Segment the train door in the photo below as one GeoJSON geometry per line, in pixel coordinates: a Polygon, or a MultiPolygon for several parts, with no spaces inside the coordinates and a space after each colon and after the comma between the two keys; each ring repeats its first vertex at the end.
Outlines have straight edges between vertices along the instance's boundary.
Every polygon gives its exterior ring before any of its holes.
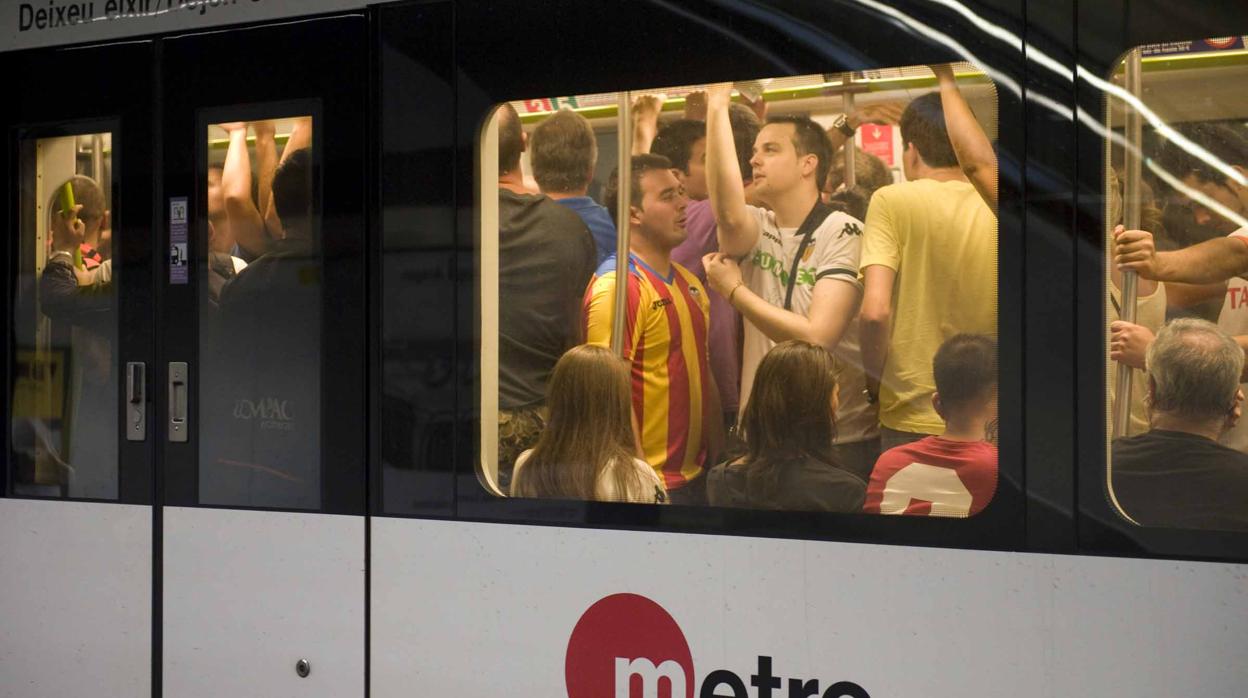
{"type": "Polygon", "coordinates": [[[4,696],[145,695],[150,691],[152,620],[153,445],[160,431],[153,421],[153,231],[152,42],[129,42],[101,47],[36,51],[4,56],[0,70],[6,77],[6,101],[0,128],[4,158],[0,174],[3,202],[5,298],[0,307],[4,328],[5,420],[0,477],[0,664],[4,696]]]}
{"type": "Polygon", "coordinates": [[[180,36],[162,41],[164,181],[158,208],[169,251],[157,281],[163,346],[155,391],[161,404],[164,501],[159,592],[163,602],[161,677],[164,695],[359,695],[364,691],[365,565],[365,293],[364,274],[366,165],[367,23],[363,14],[180,36]]]}

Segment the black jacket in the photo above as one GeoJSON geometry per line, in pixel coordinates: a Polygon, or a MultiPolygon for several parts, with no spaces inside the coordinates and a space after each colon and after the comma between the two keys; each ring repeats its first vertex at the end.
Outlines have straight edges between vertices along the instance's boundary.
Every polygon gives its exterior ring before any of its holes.
{"type": "Polygon", "coordinates": [[[777,489],[770,497],[763,499],[752,497],[747,490],[747,473],[749,466],[739,461],[718,465],[709,472],[707,482],[708,498],[711,505],[776,510],[796,510],[842,512],[860,512],[864,503],[867,485],[861,478],[835,465],[809,459],[799,463],[786,464],[781,470],[777,489]]]}

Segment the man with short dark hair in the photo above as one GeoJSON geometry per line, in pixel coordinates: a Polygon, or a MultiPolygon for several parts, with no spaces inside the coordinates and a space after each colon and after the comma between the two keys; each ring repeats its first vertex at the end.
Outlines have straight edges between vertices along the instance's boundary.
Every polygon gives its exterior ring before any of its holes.
{"type": "MultiPolygon", "coordinates": [[[[723,442],[717,389],[709,366],[706,339],[710,313],[706,291],[696,276],[671,259],[671,251],[685,239],[686,198],[667,158],[651,154],[632,156],[629,228],[630,255],[627,264],[627,294],[624,353],[631,366],[633,404],[643,456],[663,480],[673,504],[705,504],[705,475],[723,442]]],[[[587,342],[606,346],[611,344],[618,270],[614,256],[601,265],[585,294],[584,313],[587,342]]],[[[619,195],[618,176],[608,184],[607,203],[615,209],[619,195]]]]}
{"type": "Polygon", "coordinates": [[[1233,338],[1207,321],[1196,319],[1174,320],[1161,330],[1147,351],[1148,393],[1150,432],[1113,441],[1111,459],[1111,493],[1124,513],[1136,523],[1146,526],[1232,530],[1248,530],[1248,455],[1216,443],[1223,433],[1239,420],[1244,394],[1239,385],[1245,355],[1233,338]]]}
{"type": "Polygon", "coordinates": [[[580,216],[545,195],[531,192],[524,185],[520,159],[529,142],[514,108],[505,102],[499,111],[499,377],[498,484],[502,491],[509,491],[511,470],[518,455],[533,446],[545,425],[545,390],[555,363],[566,350],[580,342],[579,307],[583,292],[594,271],[597,254],[593,237],[580,216]]]}
{"type": "Polygon", "coordinates": [[[997,419],[997,346],[993,339],[984,335],[960,334],[952,337],[941,345],[931,363],[937,389],[932,395],[933,408],[945,424],[943,433],[892,448],[882,454],[871,472],[864,509],[866,513],[967,517],[979,513],[994,497],[998,476],[998,454],[996,446],[988,441],[997,419]]]}
{"type": "Polygon", "coordinates": [[[597,248],[597,262],[600,263],[616,252],[616,230],[612,213],[588,196],[588,189],[592,180],[598,153],[595,135],[587,119],[570,109],[562,109],[545,119],[534,131],[529,144],[530,160],[534,177],[542,193],[579,215],[588,227],[597,248]]]}
{"type": "MultiPolygon", "coordinates": [[[[705,286],[707,280],[702,258],[719,250],[715,220],[708,197],[706,174],[706,126],[703,120],[681,119],[662,126],[652,145],[650,152],[668,157],[690,200],[686,210],[686,240],[672,252],[673,259],[694,273],[705,286]]],[[[735,423],[739,408],[739,385],[741,369],[741,317],[721,295],[713,294],[710,299],[710,332],[708,342],[712,370],[719,390],[725,426],[735,423]]],[[[758,117],[748,108],[735,104],[730,106],[729,119],[737,159],[742,165],[743,183],[748,184],[751,175],[749,163],[753,143],[760,128],[758,117]]]]}
{"type": "Polygon", "coordinates": [[[961,332],[996,336],[997,284],[997,224],[995,215],[963,174],[947,133],[939,93],[928,93],[913,100],[906,108],[899,123],[903,144],[903,171],[908,181],[882,187],[874,193],[868,209],[860,265],[865,287],[861,311],[862,359],[868,377],[867,397],[878,402],[881,444],[884,450],[942,432],[945,425],[931,403],[935,388],[931,358],[946,339],[961,332]]]}
{"type": "Polygon", "coordinates": [[[740,405],[744,410],[759,361],[777,343],[794,338],[821,345],[835,354],[843,370],[841,400],[838,409],[837,457],[852,472],[864,476],[878,453],[873,445],[874,416],[867,411],[853,322],[861,291],[857,275],[862,228],[859,220],[823,204],[820,191],[831,166],[831,147],[823,128],[806,116],[771,117],[756,137],[751,158],[752,196],[760,205],[748,205],[730,128],[730,85],[708,88],[707,175],[712,206],[718,226],[719,252],[704,259],[709,282],[745,318],[740,405]]]}

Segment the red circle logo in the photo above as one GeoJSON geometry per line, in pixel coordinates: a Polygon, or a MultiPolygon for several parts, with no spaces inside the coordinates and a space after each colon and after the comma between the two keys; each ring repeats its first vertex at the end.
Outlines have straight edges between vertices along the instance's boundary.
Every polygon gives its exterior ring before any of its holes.
{"type": "Polygon", "coordinates": [[[1210,38],[1205,40],[1205,43],[1211,47],[1217,49],[1226,49],[1232,47],[1240,37],[1218,37],[1216,38],[1210,38]]]}
{"type": "Polygon", "coordinates": [[[570,637],[565,660],[565,676],[569,698],[693,698],[695,678],[690,650],[681,628],[665,609],[650,599],[636,594],[622,593],[603,598],[588,608],[577,622],[570,637]]]}

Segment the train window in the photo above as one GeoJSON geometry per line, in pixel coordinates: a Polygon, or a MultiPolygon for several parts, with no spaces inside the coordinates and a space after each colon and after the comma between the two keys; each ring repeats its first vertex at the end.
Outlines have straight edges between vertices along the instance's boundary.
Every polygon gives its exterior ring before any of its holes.
{"type": "Polygon", "coordinates": [[[499,105],[484,125],[480,140],[481,482],[493,494],[687,505],[966,517],[982,511],[996,493],[997,316],[996,91],[989,78],[969,64],[893,68],[843,75],[811,75],[619,93],[522,100],[499,105]]]}
{"type": "Polygon", "coordinates": [[[19,138],[19,233],[11,248],[16,251],[16,285],[12,311],[11,408],[11,494],[112,500],[118,497],[117,295],[113,280],[113,234],[110,218],[114,200],[111,132],[19,138]]]}
{"type": "Polygon", "coordinates": [[[313,118],[296,116],[259,121],[214,123],[207,126],[207,155],[201,181],[206,200],[201,228],[208,240],[207,268],[201,288],[199,410],[200,502],[209,504],[318,509],[321,501],[320,463],[321,429],[321,273],[317,162],[312,149],[313,118]]]}
{"type": "Polygon", "coordinates": [[[1106,172],[1106,307],[1108,452],[1107,493],[1118,511],[1131,522],[1145,527],[1248,530],[1248,427],[1242,419],[1244,346],[1248,346],[1248,129],[1243,94],[1248,87],[1248,54],[1241,36],[1138,47],[1127,53],[1107,83],[1105,138],[1109,157],[1106,172]]]}

